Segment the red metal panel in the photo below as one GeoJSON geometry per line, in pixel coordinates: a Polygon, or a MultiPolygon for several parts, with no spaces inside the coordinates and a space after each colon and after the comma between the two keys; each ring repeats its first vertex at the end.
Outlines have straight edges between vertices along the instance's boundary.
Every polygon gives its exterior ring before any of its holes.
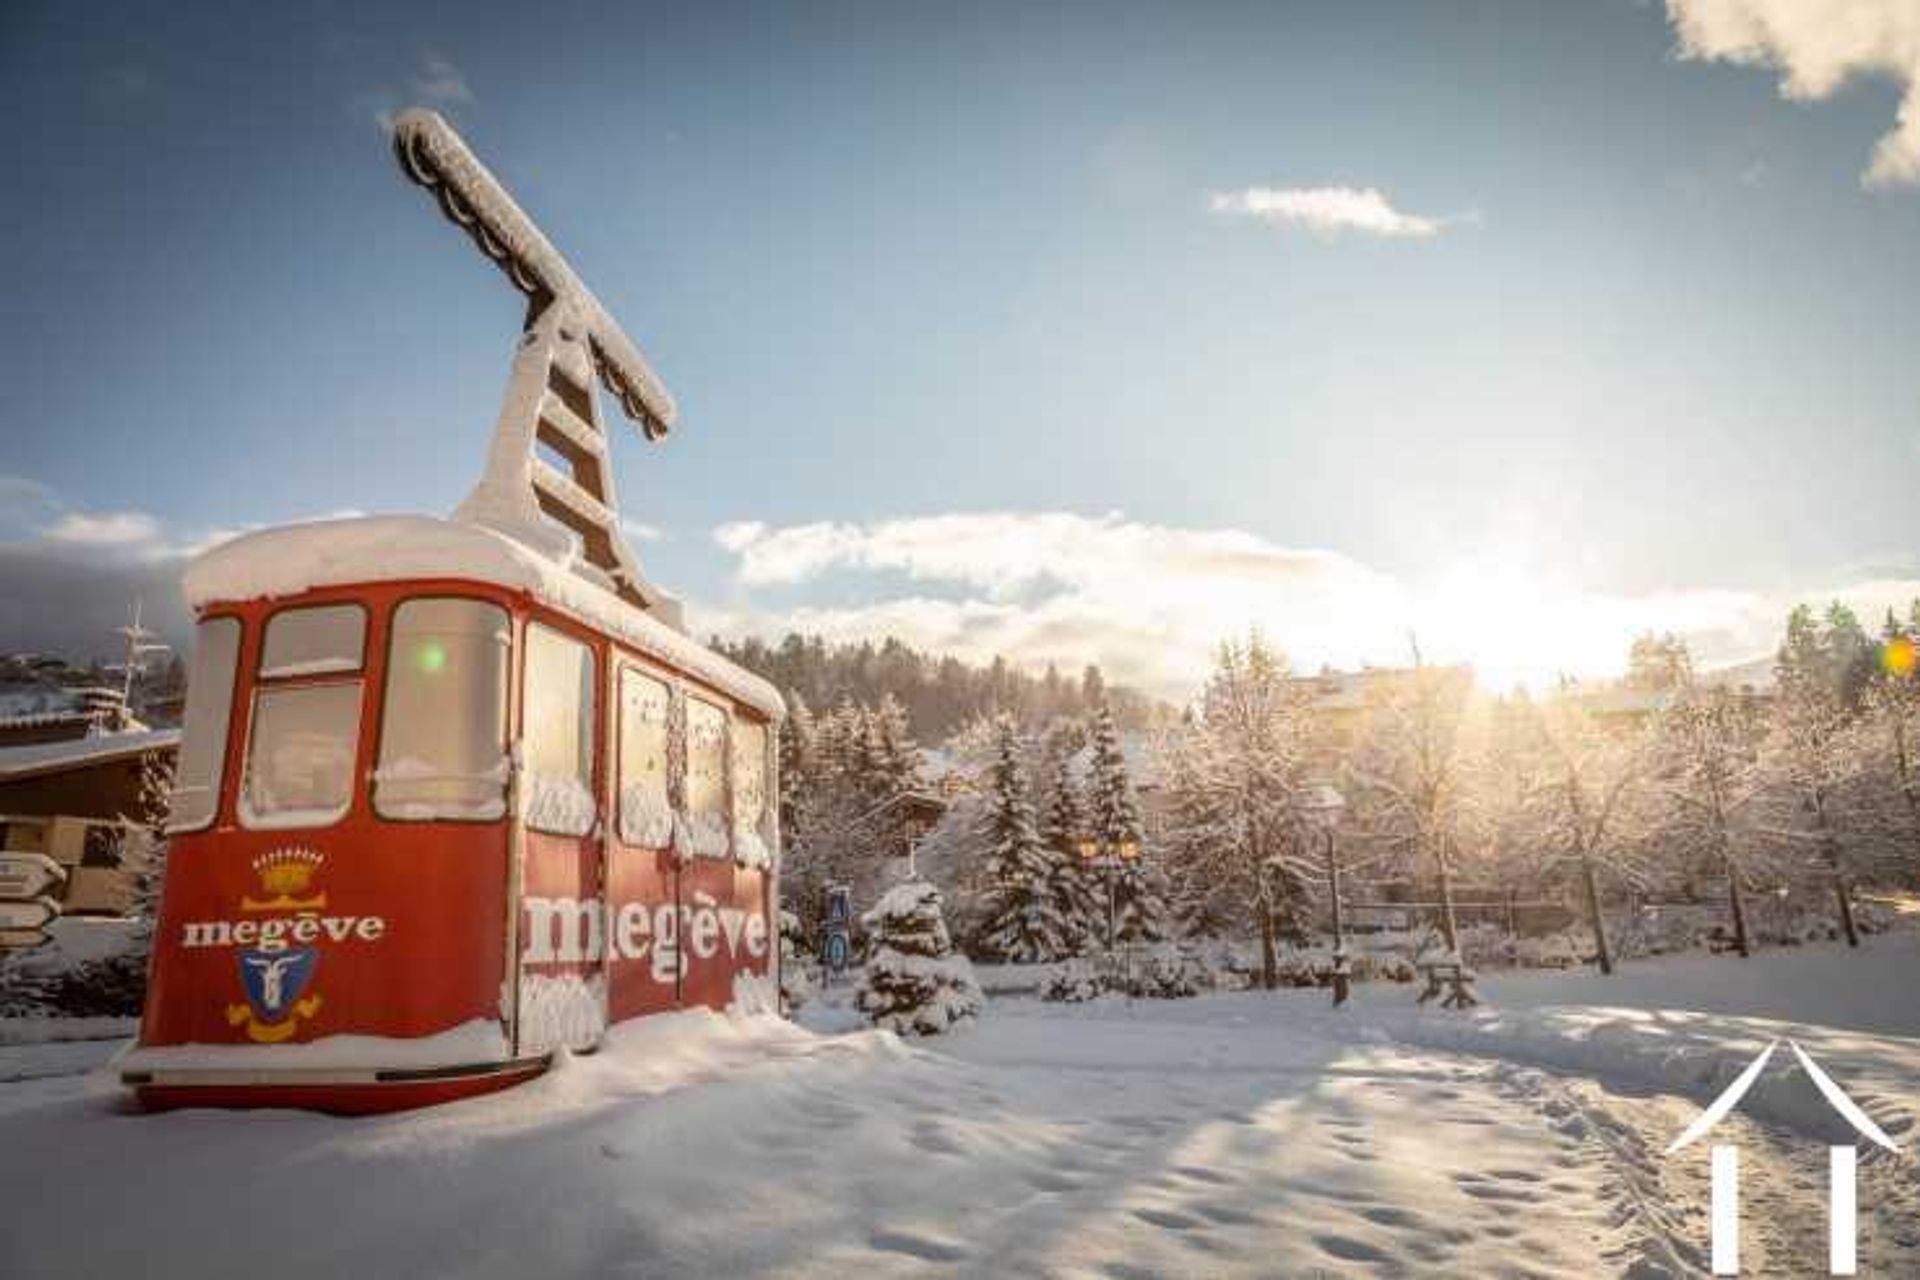
{"type": "Polygon", "coordinates": [[[162,1111],[188,1107],[244,1108],[267,1107],[311,1110],[341,1115],[370,1115],[427,1106],[502,1090],[541,1075],[549,1065],[544,1061],[484,1074],[393,1082],[188,1085],[136,1085],[134,1091],[144,1109],[162,1111]]]}
{"type": "Polygon", "coordinates": [[[262,625],[269,613],[293,606],[357,601],[369,608],[356,778],[366,779],[372,770],[386,657],[386,621],[393,602],[408,595],[436,592],[505,601],[506,593],[439,581],[317,591],[284,600],[221,606],[212,612],[237,616],[245,623],[218,812],[210,829],[173,837],[140,1042],[146,1045],[298,1043],[338,1033],[423,1037],[478,1019],[497,1018],[504,950],[506,835],[499,822],[386,822],[372,816],[365,786],[357,786],[349,813],[331,825],[310,829],[249,831],[236,824],[235,803],[243,772],[262,625]]]}
{"type": "Polygon", "coordinates": [[[677,941],[676,871],[671,853],[615,843],[609,870],[609,901],[610,1017],[613,1021],[672,1009],[677,1006],[679,981],[677,941]]]}
{"type": "Polygon", "coordinates": [[[768,974],[771,946],[765,900],[765,872],[740,868],[731,859],[691,859],[681,874],[681,945],[687,974],[683,990],[683,1003],[724,1010],[732,1001],[736,973],[768,974]]]}
{"type": "Polygon", "coordinates": [[[296,1043],[342,1033],[418,1038],[499,1014],[499,981],[504,959],[500,922],[504,918],[505,838],[498,824],[373,824],[361,822],[310,832],[231,831],[177,838],[172,847],[141,1041],[147,1046],[189,1043],[296,1043]],[[286,1018],[263,1017],[249,999],[245,964],[273,953],[312,957],[280,981],[298,981],[300,990],[285,992],[286,1018]],[[262,884],[262,871],[290,861],[313,868],[305,886],[279,894],[262,884]]]}

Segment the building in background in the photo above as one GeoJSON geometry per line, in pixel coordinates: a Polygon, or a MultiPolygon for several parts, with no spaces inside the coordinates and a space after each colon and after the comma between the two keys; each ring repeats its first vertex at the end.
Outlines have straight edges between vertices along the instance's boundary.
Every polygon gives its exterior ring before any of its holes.
{"type": "Polygon", "coordinates": [[[120,916],[127,910],[133,888],[132,873],[122,865],[121,847],[126,830],[153,821],[158,777],[169,776],[180,738],[178,729],[139,730],[0,747],[0,849],[44,853],[60,864],[67,875],[60,904],[64,915],[120,916]]]}

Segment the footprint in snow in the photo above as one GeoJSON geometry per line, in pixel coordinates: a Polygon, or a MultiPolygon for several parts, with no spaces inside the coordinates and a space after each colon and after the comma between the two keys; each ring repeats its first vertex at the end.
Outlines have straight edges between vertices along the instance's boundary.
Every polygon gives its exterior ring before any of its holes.
{"type": "Polygon", "coordinates": [[[964,1146],[949,1132],[936,1123],[923,1121],[916,1125],[910,1141],[913,1146],[928,1153],[944,1155],[965,1155],[964,1146]]]}
{"type": "Polygon", "coordinates": [[[1324,1252],[1346,1261],[1365,1262],[1384,1262],[1390,1260],[1391,1254],[1367,1242],[1337,1235],[1322,1235],[1314,1237],[1314,1241],[1324,1252]]]}
{"type": "Polygon", "coordinates": [[[869,1242],[874,1250],[904,1254],[930,1262],[952,1262],[964,1259],[968,1253],[967,1247],[958,1243],[905,1231],[882,1229],[872,1233],[869,1242]]]}
{"type": "Polygon", "coordinates": [[[1210,1168],[1188,1165],[1174,1168],[1173,1173],[1192,1180],[1217,1185],[1228,1185],[1236,1180],[1210,1168]]]}
{"type": "Polygon", "coordinates": [[[1063,1192],[1077,1189],[1081,1184],[1075,1179],[1064,1173],[1048,1170],[1032,1170],[1021,1175],[1027,1183],[1042,1192],[1063,1192]]]}
{"type": "Polygon", "coordinates": [[[1196,1213],[1214,1223],[1233,1226],[1245,1226],[1258,1225],[1264,1221],[1260,1215],[1230,1206],[1203,1202],[1192,1205],[1196,1213]]]}
{"type": "Polygon", "coordinates": [[[1133,1210],[1134,1216],[1151,1225],[1167,1230],[1186,1231],[1205,1225],[1201,1219],[1175,1211],[1146,1208],[1133,1210]]]}

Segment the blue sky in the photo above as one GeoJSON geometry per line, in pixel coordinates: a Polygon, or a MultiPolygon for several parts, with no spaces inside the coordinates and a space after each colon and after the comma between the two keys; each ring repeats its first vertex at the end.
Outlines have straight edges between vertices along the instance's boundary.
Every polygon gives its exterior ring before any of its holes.
{"type": "Polygon", "coordinates": [[[12,251],[0,353],[0,648],[81,643],[136,591],[164,593],[184,551],[228,530],[340,511],[451,510],[479,472],[519,321],[518,300],[393,166],[381,119],[415,101],[446,111],[647,352],[682,405],[682,427],[662,446],[617,442],[620,493],[648,570],[711,626],[902,635],[967,655],[1105,662],[1122,676],[1177,692],[1220,635],[1258,621],[1308,664],[1394,660],[1407,635],[1506,676],[1608,666],[1642,624],[1683,629],[1711,659],[1750,655],[1790,599],[1841,592],[1869,607],[1920,589],[1912,526],[1920,464],[1920,361],[1912,357],[1920,279],[1920,138],[1889,137],[1920,67],[1920,19],[1903,0],[1860,0],[1844,41],[1788,0],[1509,3],[968,6],[10,6],[0,21],[0,229],[12,251]]]}

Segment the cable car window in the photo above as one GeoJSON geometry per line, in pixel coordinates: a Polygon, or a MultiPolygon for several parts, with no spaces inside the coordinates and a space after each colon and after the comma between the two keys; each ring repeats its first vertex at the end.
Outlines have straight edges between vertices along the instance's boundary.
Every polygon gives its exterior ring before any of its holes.
{"type": "Polygon", "coordinates": [[[394,611],[390,632],[378,765],[374,775],[373,804],[379,816],[405,820],[459,819],[489,821],[504,817],[508,771],[504,748],[507,720],[510,626],[506,610],[486,602],[452,597],[407,600],[394,611]]]}
{"type": "Polygon", "coordinates": [[[732,743],[733,754],[732,773],[733,821],[736,858],[746,866],[765,866],[772,860],[765,837],[765,824],[768,797],[767,774],[767,733],[764,725],[737,719],[733,724],[732,743]]]}
{"type": "Polygon", "coordinates": [[[247,765],[240,805],[242,823],[251,828],[282,828],[326,825],[338,820],[350,808],[361,704],[361,681],[267,686],[256,691],[247,765]]]}
{"type": "Polygon", "coordinates": [[[269,618],[262,646],[259,675],[265,679],[358,672],[362,666],[367,615],[359,605],[348,604],[285,609],[269,618]]]}
{"type": "Polygon", "coordinates": [[[526,823],[533,829],[564,835],[587,835],[596,824],[597,808],[592,782],[595,712],[595,663],[587,645],[535,623],[528,627],[525,664],[526,823]]]}
{"type": "Polygon", "coordinates": [[[658,849],[667,847],[672,838],[673,814],[669,797],[667,759],[669,735],[670,690],[667,684],[630,667],[622,667],[620,675],[620,711],[619,824],[620,838],[625,844],[658,849]]]}
{"type": "Polygon", "coordinates": [[[217,617],[202,622],[197,629],[184,713],[184,727],[170,800],[168,830],[178,832],[197,830],[209,825],[216,814],[223,777],[242,624],[233,617],[217,617]]]}
{"type": "Polygon", "coordinates": [[[684,852],[697,857],[724,858],[730,853],[729,818],[726,805],[727,717],[725,710],[697,698],[688,698],[686,713],[685,829],[681,843],[684,852]]]}

